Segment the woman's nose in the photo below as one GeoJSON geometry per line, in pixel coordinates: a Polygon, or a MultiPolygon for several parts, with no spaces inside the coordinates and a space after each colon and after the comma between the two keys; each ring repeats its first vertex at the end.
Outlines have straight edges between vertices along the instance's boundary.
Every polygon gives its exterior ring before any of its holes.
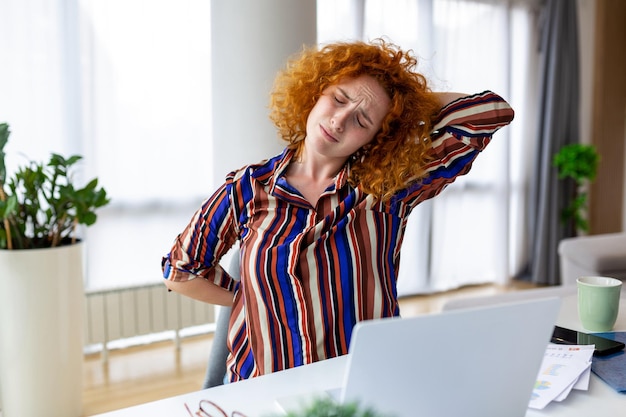
{"type": "Polygon", "coordinates": [[[331,119],[331,124],[336,131],[341,132],[343,131],[347,116],[347,112],[343,111],[338,111],[333,114],[333,115],[331,119]]]}

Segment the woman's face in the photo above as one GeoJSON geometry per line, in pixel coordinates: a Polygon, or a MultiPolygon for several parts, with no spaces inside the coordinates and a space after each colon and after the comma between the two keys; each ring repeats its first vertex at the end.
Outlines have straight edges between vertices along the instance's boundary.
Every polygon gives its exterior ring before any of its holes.
{"type": "Polygon", "coordinates": [[[345,78],[338,83],[326,88],[309,114],[307,121],[307,128],[306,145],[325,157],[346,159],[363,146],[371,141],[380,129],[384,118],[389,110],[390,104],[390,98],[382,87],[373,77],[365,75],[354,78],[345,78]]]}

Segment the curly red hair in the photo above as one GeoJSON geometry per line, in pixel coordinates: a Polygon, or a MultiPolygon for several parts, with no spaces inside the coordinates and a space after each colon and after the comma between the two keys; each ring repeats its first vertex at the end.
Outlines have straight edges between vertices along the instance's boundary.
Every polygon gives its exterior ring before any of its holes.
{"type": "Polygon", "coordinates": [[[325,89],[346,77],[371,76],[379,82],[391,99],[390,109],[383,121],[382,126],[371,142],[360,149],[352,158],[349,182],[382,200],[388,199],[396,192],[406,187],[409,182],[417,180],[424,175],[423,168],[428,159],[427,152],[430,145],[427,138],[431,130],[432,120],[440,108],[440,104],[429,88],[425,77],[414,71],[418,60],[408,51],[402,51],[395,45],[379,39],[371,43],[359,42],[335,43],[320,47],[305,48],[302,53],[288,63],[285,69],[278,74],[270,98],[270,118],[278,129],[279,135],[299,154],[303,146],[308,115],[325,89]]]}

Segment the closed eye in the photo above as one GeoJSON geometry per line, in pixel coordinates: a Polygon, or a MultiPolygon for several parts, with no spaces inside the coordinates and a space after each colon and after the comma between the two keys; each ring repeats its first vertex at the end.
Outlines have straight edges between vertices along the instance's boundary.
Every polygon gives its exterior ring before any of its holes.
{"type": "Polygon", "coordinates": [[[339,97],[335,95],[333,96],[335,101],[340,104],[345,104],[346,102],[346,100],[342,99],[339,97]]]}

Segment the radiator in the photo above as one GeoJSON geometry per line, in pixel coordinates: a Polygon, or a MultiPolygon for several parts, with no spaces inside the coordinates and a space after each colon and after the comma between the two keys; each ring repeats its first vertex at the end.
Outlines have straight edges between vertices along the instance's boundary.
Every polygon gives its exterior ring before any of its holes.
{"type": "Polygon", "coordinates": [[[173,292],[168,292],[165,286],[161,283],[149,285],[101,291],[87,292],[85,306],[85,347],[101,346],[103,360],[107,361],[110,343],[117,340],[130,339],[167,332],[172,333],[178,349],[180,346],[180,340],[184,330],[197,326],[202,326],[209,331],[214,328],[215,316],[215,309],[213,305],[197,301],[173,292]]]}

